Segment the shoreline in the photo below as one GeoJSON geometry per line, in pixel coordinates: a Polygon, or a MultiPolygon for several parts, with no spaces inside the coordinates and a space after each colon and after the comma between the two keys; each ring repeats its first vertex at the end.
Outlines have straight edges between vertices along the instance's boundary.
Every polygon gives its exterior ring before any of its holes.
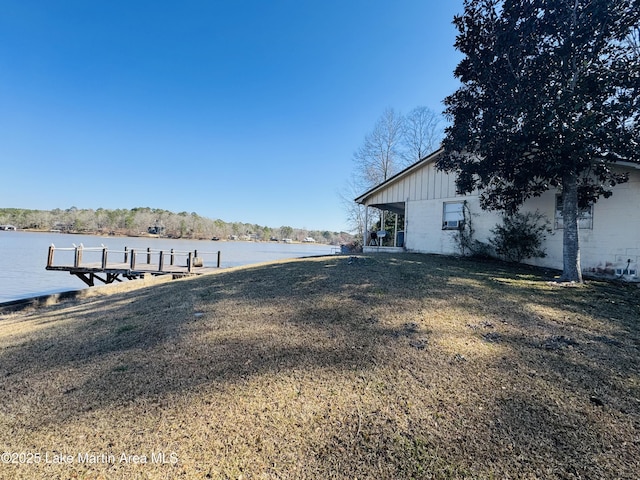
{"type": "MultiPolygon", "coordinates": [[[[0,277],[0,305],[4,308],[12,304],[28,303],[30,299],[55,295],[69,296],[71,291],[83,290],[87,286],[74,277],[64,273],[45,271],[47,250],[53,244],[63,249],[79,243],[92,250],[84,260],[95,263],[98,256],[93,250],[95,246],[106,245],[115,251],[122,250],[126,246],[139,250],[150,247],[154,251],[174,249],[181,252],[198,251],[204,258],[205,266],[217,266],[215,255],[220,250],[222,254],[221,268],[226,268],[240,264],[247,264],[281,258],[335,253],[339,249],[325,244],[308,244],[286,245],[280,242],[228,241],[208,241],[144,237],[117,237],[109,236],[53,234],[44,231],[30,230],[22,230],[4,235],[0,232],[4,245],[0,260],[3,265],[3,271],[0,277]]],[[[66,252],[56,259],[58,263],[69,264],[73,256],[66,252]]]]}
{"type": "Polygon", "coordinates": [[[339,257],[341,254],[330,254],[326,255],[315,255],[274,260],[221,268],[203,275],[196,275],[173,279],[171,274],[156,276],[149,274],[143,278],[122,282],[96,286],[32,296],[24,298],[0,302],[0,316],[5,313],[17,312],[30,308],[36,308],[54,305],[73,300],[79,300],[96,296],[127,292],[147,287],[171,282],[186,281],[207,276],[246,269],[306,260],[325,257],[330,258],[339,257]]]}
{"type": "Polygon", "coordinates": [[[31,307],[36,308],[54,305],[67,301],[74,300],[78,300],[100,295],[109,295],[115,293],[130,291],[158,284],[166,283],[173,280],[172,275],[163,275],[118,283],[83,288],[75,290],[68,290],[47,294],[38,295],[20,299],[12,300],[5,302],[0,302],[0,315],[3,313],[21,311],[31,307]]]}

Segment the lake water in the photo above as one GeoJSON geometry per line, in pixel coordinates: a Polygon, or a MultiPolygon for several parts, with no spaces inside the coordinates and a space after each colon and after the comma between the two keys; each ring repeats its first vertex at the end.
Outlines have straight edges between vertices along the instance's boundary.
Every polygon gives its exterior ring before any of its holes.
{"type": "MultiPolygon", "coordinates": [[[[318,244],[288,244],[273,242],[249,242],[181,240],[158,238],[98,236],[55,233],[42,233],[14,231],[0,231],[0,303],[52,293],[88,288],[79,278],[66,272],[46,271],[46,265],[49,246],[53,244],[60,249],[82,244],[85,247],[99,247],[103,245],[109,249],[122,251],[125,247],[143,250],[149,248],[153,250],[198,251],[198,255],[204,258],[206,266],[215,266],[217,258],[216,252],[220,251],[222,268],[290,258],[331,254],[336,247],[318,244]]],[[[56,257],[54,264],[68,263],[56,257]]]]}

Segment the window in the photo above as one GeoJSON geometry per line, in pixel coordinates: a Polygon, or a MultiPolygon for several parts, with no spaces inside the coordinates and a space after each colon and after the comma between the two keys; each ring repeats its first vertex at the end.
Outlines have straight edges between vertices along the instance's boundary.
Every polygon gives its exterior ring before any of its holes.
{"type": "Polygon", "coordinates": [[[627,268],[616,268],[614,273],[618,276],[625,276],[636,277],[637,275],[637,270],[634,268],[625,267],[627,268]]]}
{"type": "Polygon", "coordinates": [[[443,217],[442,228],[445,230],[457,230],[463,227],[464,219],[464,214],[463,210],[464,202],[443,202],[443,217]]]}
{"type": "MultiPolygon", "coordinates": [[[[593,206],[589,206],[580,209],[578,215],[578,227],[581,229],[593,229],[593,206]]],[[[555,229],[563,229],[562,206],[562,195],[556,195],[555,222],[555,229]]]]}

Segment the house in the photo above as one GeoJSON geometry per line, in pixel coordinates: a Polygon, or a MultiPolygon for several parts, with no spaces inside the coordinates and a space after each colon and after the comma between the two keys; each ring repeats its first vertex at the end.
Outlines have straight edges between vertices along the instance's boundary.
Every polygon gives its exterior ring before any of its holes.
{"type": "MultiPolygon", "coordinates": [[[[456,191],[455,176],[436,169],[436,161],[443,151],[437,150],[354,200],[365,207],[365,228],[367,232],[364,252],[402,251],[443,254],[461,254],[458,238],[466,217],[472,221],[475,239],[486,243],[492,235],[491,230],[501,222],[501,213],[484,211],[480,207],[478,194],[459,195],[456,191]],[[395,220],[395,229],[382,247],[379,238],[372,238],[373,224],[381,211],[388,217],[384,224],[389,225],[388,214],[395,220]]],[[[614,187],[612,197],[601,199],[589,209],[581,212],[579,222],[580,232],[581,264],[583,272],[623,277],[629,280],[640,280],[638,269],[640,262],[640,165],[631,163],[617,163],[612,167],[629,173],[629,181],[614,187]]],[[[544,242],[546,257],[526,259],[528,264],[559,269],[563,266],[563,246],[561,202],[558,192],[550,190],[540,196],[527,200],[521,208],[522,212],[537,211],[547,217],[553,230],[544,242]]],[[[373,237],[378,237],[381,232],[374,232],[373,237]]]]}

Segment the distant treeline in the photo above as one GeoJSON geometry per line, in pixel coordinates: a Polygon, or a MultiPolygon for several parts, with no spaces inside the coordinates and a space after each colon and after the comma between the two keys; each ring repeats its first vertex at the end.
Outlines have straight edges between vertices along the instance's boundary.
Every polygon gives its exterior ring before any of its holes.
{"type": "Polygon", "coordinates": [[[69,233],[104,234],[137,236],[150,234],[173,238],[204,239],[218,238],[222,239],[235,238],[249,240],[275,240],[290,239],[297,242],[312,238],[317,242],[338,245],[352,242],[352,235],[344,232],[312,231],[285,226],[275,228],[239,222],[226,222],[219,219],[215,220],[203,217],[194,212],[185,212],[175,213],[167,210],[144,207],[111,210],[100,208],[96,210],[72,207],[66,210],[56,209],[50,211],[8,208],[0,208],[0,225],[9,224],[18,228],[45,231],[59,231],[69,233]]]}

